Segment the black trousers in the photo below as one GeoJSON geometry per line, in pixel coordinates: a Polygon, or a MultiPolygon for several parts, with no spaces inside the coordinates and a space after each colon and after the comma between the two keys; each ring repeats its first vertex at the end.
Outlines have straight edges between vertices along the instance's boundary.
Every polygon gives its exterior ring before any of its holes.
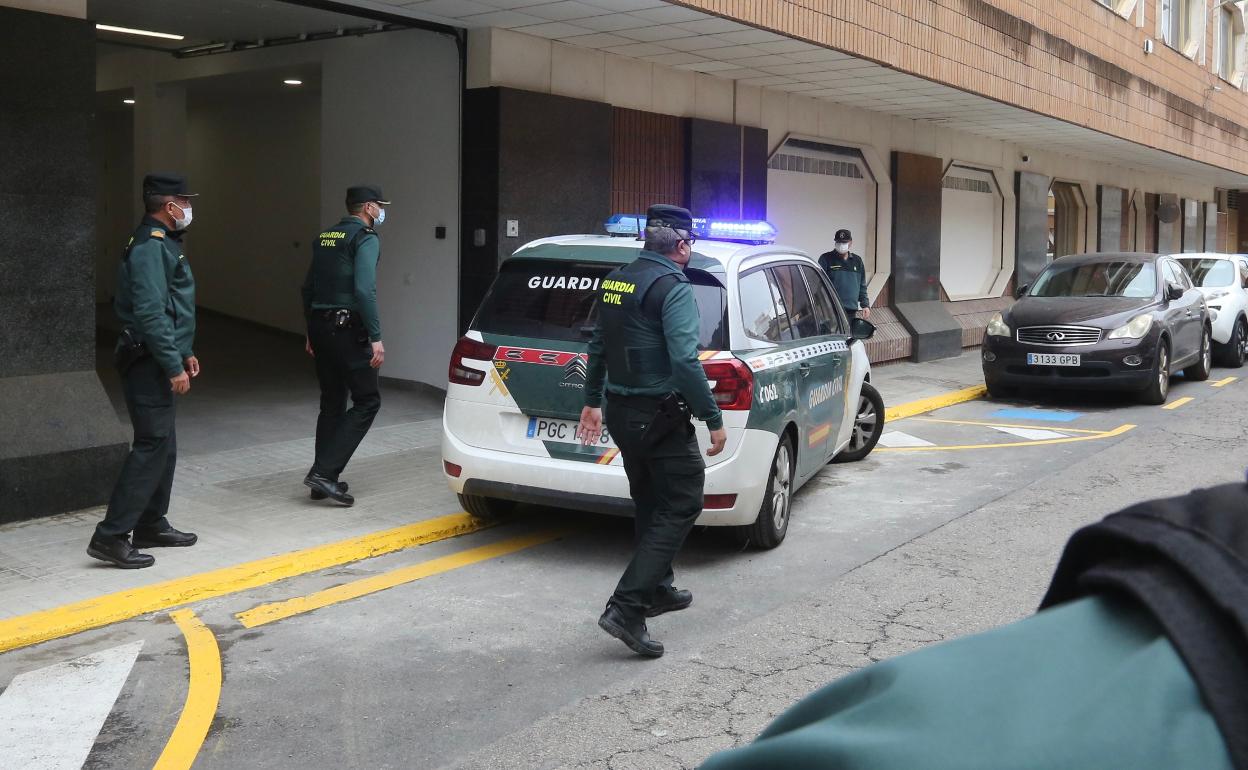
{"type": "Polygon", "coordinates": [[[321,391],[320,408],[316,430],[315,457],[312,472],[336,481],[369,429],[380,407],[379,379],[378,370],[369,366],[373,351],[365,330],[354,325],[339,329],[329,320],[317,314],[313,316],[309,329],[309,339],[315,355],[315,365],[321,391]],[[347,409],[348,395],[352,405],[347,409]]]}
{"type": "Polygon", "coordinates": [[[134,431],[132,446],[113,491],[105,517],[95,530],[101,535],[124,536],[136,529],[158,531],[168,527],[167,516],[176,462],[175,399],[170,381],[159,365],[149,356],[134,363],[122,377],[125,400],[134,431]]]}
{"type": "Polygon", "coordinates": [[[605,422],[620,451],[636,510],[635,529],[635,551],[614,592],[612,600],[625,614],[640,615],[653,604],[656,588],[672,586],[673,578],[672,563],[702,510],[705,467],[691,422],[675,429],[654,447],[646,447],[640,440],[655,410],[631,403],[623,404],[608,397],[605,422]]]}

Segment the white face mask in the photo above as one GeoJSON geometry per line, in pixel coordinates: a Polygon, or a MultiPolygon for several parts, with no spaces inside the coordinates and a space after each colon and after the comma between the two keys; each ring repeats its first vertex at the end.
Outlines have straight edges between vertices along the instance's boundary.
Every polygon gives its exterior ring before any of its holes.
{"type": "Polygon", "coordinates": [[[839,243],[841,244],[836,244],[835,249],[838,253],[843,254],[848,253],[849,249],[849,243],[839,243]]]}
{"type": "Polygon", "coordinates": [[[378,226],[384,223],[385,219],[386,212],[384,208],[378,206],[378,212],[374,220],[374,226],[378,226]]]}
{"type": "Polygon", "coordinates": [[[183,218],[180,219],[176,217],[174,219],[175,230],[181,231],[187,229],[191,223],[193,218],[193,211],[191,205],[184,208],[175,203],[174,206],[180,209],[183,213],[183,218]]]}

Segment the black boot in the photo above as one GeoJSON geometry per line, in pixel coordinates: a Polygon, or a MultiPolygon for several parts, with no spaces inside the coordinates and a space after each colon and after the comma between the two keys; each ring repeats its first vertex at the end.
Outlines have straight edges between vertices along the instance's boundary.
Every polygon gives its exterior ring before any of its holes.
{"type": "Polygon", "coordinates": [[[622,641],[631,649],[638,654],[649,657],[661,657],[665,651],[662,643],[651,639],[644,621],[640,616],[630,617],[613,602],[609,602],[598,622],[599,626],[609,634],[622,641]]]}
{"type": "Polygon", "coordinates": [[[347,493],[345,484],[338,482],[316,473],[310,472],[304,479],[304,485],[313,490],[313,499],[323,499],[328,497],[345,506],[352,506],[354,502],[354,497],[347,493]],[[319,498],[315,497],[318,492],[323,496],[319,498]]]}
{"type": "Polygon", "coordinates": [[[691,605],[693,598],[691,591],[670,586],[662,586],[655,590],[654,602],[646,611],[646,617],[654,617],[665,613],[685,609],[691,605]]]}
{"type": "Polygon", "coordinates": [[[142,530],[136,529],[133,534],[133,547],[138,548],[169,547],[188,547],[194,545],[197,541],[197,535],[176,530],[171,525],[162,530],[142,530]]]}
{"type": "Polygon", "coordinates": [[[97,533],[92,538],[87,549],[88,555],[99,560],[104,561],[124,569],[138,569],[152,566],[156,560],[151,555],[140,553],[131,546],[129,539],[123,536],[115,536],[101,535],[97,533]]]}
{"type": "MultiPolygon", "coordinates": [[[[310,498],[315,501],[323,500],[327,498],[326,494],[315,487],[310,493],[310,498]]],[[[340,490],[344,493],[349,490],[349,484],[344,481],[338,481],[337,484],[340,490]]]]}

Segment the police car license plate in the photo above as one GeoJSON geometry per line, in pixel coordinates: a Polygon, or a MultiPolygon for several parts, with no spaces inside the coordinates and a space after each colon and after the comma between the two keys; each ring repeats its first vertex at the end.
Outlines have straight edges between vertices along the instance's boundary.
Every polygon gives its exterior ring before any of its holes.
{"type": "Polygon", "coordinates": [[[1073,367],[1081,366],[1081,355],[1077,354],[1057,354],[1035,353],[1027,353],[1027,365],[1039,365],[1073,367]]]}
{"type": "MultiPolygon", "coordinates": [[[[579,423],[575,421],[530,417],[527,425],[526,438],[531,440],[542,441],[553,441],[562,443],[581,444],[579,423]]],[[[614,443],[611,439],[609,433],[604,425],[602,432],[598,439],[592,446],[615,447],[614,443]]]]}

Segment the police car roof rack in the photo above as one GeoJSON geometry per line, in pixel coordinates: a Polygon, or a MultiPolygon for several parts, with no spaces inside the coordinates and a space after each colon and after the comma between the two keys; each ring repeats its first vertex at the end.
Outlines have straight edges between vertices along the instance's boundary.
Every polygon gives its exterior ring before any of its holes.
{"type": "MultiPolygon", "coordinates": [[[[769,244],[775,242],[777,233],[774,226],[764,220],[738,220],[693,218],[693,232],[699,239],[754,244],[769,244]]],[[[640,238],[646,222],[645,215],[629,214],[615,214],[604,223],[605,230],[612,236],[640,238]]]]}

